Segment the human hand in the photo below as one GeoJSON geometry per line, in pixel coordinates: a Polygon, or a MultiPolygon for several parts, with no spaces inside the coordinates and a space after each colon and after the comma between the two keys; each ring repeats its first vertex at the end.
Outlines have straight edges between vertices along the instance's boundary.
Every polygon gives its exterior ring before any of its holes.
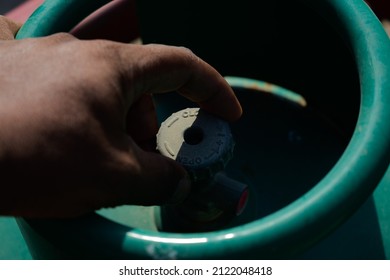
{"type": "MultiPolygon", "coordinates": [[[[0,41],[0,177],[1,183],[0,214],[33,217],[72,217],[101,208],[126,204],[153,205],[178,202],[186,197],[190,187],[184,169],[175,162],[147,149],[154,140],[157,128],[153,105],[149,94],[176,91],[193,101],[206,110],[230,121],[237,120],[241,114],[241,108],[232,90],[216,70],[184,48],[155,45],[131,45],[99,40],[81,41],[68,34],[58,34],[49,37],[34,39],[0,41]]],[[[7,33],[16,31],[9,29],[7,33]]]]}

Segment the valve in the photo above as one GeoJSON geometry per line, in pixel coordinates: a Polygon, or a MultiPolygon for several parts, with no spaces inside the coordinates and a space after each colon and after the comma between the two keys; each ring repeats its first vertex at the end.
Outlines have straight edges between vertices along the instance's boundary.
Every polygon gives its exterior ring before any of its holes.
{"type": "Polygon", "coordinates": [[[233,157],[234,142],[229,124],[225,121],[198,108],[187,108],[173,114],[162,123],[157,136],[157,150],[163,155],[174,159],[186,169],[192,182],[192,191],[188,198],[181,204],[161,207],[162,230],[206,231],[221,227],[236,216],[240,215],[244,211],[248,198],[248,189],[247,185],[228,177],[224,171],[228,163],[233,157]]]}

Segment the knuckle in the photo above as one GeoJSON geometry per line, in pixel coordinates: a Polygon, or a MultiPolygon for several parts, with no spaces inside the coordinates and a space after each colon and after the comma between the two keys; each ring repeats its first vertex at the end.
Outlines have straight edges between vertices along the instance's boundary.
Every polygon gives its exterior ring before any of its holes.
{"type": "Polygon", "coordinates": [[[63,32],[59,32],[61,33],[57,33],[46,37],[48,38],[45,39],[49,40],[54,43],[60,43],[69,41],[73,41],[77,39],[72,35],[68,33],[63,32]]]}
{"type": "Polygon", "coordinates": [[[192,58],[195,57],[196,57],[196,56],[193,51],[189,48],[184,46],[178,46],[177,49],[184,55],[192,58]]]}
{"type": "Polygon", "coordinates": [[[115,44],[107,41],[99,40],[94,41],[79,41],[80,45],[76,48],[81,51],[79,53],[82,57],[81,59],[87,60],[90,63],[84,64],[89,67],[87,68],[94,73],[98,71],[102,74],[115,74],[118,62],[120,61],[117,49],[115,46],[115,44]],[[93,65],[93,67],[90,66],[93,65]]]}
{"type": "Polygon", "coordinates": [[[158,58],[159,57],[163,59],[173,59],[173,58],[181,60],[192,61],[196,62],[199,58],[200,57],[196,56],[192,50],[184,46],[174,46],[155,44],[151,44],[146,46],[152,51],[151,53],[155,54],[154,58],[158,58]]]}
{"type": "Polygon", "coordinates": [[[182,56],[185,61],[191,63],[197,63],[200,59],[199,57],[195,55],[195,53],[190,49],[186,47],[180,46],[182,47],[177,47],[177,49],[178,53],[182,56]]]}

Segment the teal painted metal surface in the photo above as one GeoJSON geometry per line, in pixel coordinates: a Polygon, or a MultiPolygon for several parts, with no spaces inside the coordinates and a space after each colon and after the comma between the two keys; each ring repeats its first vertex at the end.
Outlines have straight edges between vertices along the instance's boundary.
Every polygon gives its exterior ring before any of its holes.
{"type": "Polygon", "coordinates": [[[373,199],[375,203],[377,219],[383,222],[379,223],[379,227],[381,234],[384,252],[387,259],[390,259],[390,205],[390,168],[389,168],[381,182],[375,191],[373,195],[373,199]]]}
{"type": "MultiPolygon", "coordinates": [[[[305,249],[322,239],[336,228],[356,211],[377,187],[389,165],[390,157],[390,128],[387,123],[390,118],[390,84],[389,78],[390,52],[390,43],[378,20],[362,0],[336,0],[308,1],[296,1],[309,6],[321,14],[335,26],[350,47],[359,72],[361,91],[361,103],[359,117],[353,136],[344,153],[327,175],[312,188],[287,206],[266,216],[250,222],[215,232],[184,234],[168,233],[139,228],[133,228],[110,221],[97,214],[69,222],[59,221],[42,221],[20,220],[21,228],[25,230],[28,241],[32,244],[37,242],[33,235],[38,236],[41,241],[46,240],[56,248],[32,252],[39,257],[56,255],[52,252],[64,250],[70,246],[77,248],[78,255],[101,257],[126,258],[177,258],[188,259],[207,258],[273,258],[287,256],[305,249]]],[[[18,34],[18,38],[42,36],[59,31],[66,31],[75,25],[75,21],[68,23],[69,7],[77,10],[79,1],[47,1],[18,34]],[[61,6],[60,2],[67,3],[61,6]]],[[[383,217],[388,217],[388,208],[379,214],[383,217]]],[[[77,18],[82,17],[81,10],[86,13],[88,9],[80,9],[77,18]]],[[[388,232],[386,227],[381,231],[388,232]]],[[[386,180],[381,183],[386,184],[386,180]]]]}
{"type": "Polygon", "coordinates": [[[69,31],[88,15],[109,2],[111,0],[85,0],[81,1],[67,0],[61,1],[46,1],[40,6],[35,11],[28,20],[27,24],[23,25],[16,38],[31,37],[39,37],[60,32],[67,32],[69,31]]]}
{"type": "Polygon", "coordinates": [[[0,260],[27,260],[32,259],[31,255],[21,233],[18,227],[14,218],[8,217],[0,217],[0,234],[1,238],[0,245],[0,260]]]}
{"type": "Polygon", "coordinates": [[[307,102],[304,97],[292,91],[282,87],[266,82],[247,78],[230,76],[224,77],[231,87],[235,88],[241,88],[251,90],[256,90],[269,93],[274,95],[277,97],[282,98],[294,103],[303,107],[307,106],[307,102]]]}

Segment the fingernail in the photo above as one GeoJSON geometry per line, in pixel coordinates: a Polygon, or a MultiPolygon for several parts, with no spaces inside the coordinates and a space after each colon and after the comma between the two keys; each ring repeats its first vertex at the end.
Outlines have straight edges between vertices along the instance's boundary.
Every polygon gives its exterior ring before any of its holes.
{"type": "Polygon", "coordinates": [[[184,201],[188,196],[190,192],[191,188],[191,182],[188,177],[183,177],[179,182],[177,186],[177,188],[173,195],[169,201],[168,204],[178,204],[184,201]]]}

